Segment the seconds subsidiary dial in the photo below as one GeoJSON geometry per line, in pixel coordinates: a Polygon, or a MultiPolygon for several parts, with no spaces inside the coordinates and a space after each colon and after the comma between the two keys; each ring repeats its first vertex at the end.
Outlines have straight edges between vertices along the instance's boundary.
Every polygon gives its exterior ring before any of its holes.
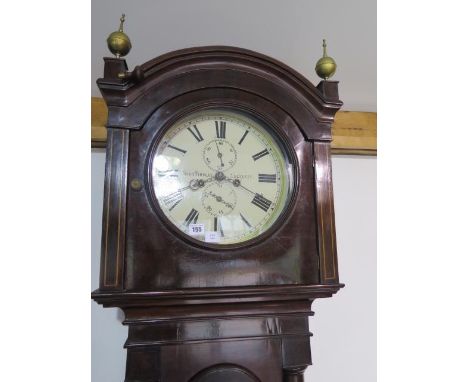
{"type": "Polygon", "coordinates": [[[269,229],[281,215],[287,206],[292,191],[293,177],[292,167],[285,149],[272,131],[245,114],[224,110],[207,110],[190,115],[169,128],[160,141],[154,152],[151,163],[151,182],[158,205],[166,217],[177,229],[199,241],[220,244],[234,244],[251,240],[269,229]]]}

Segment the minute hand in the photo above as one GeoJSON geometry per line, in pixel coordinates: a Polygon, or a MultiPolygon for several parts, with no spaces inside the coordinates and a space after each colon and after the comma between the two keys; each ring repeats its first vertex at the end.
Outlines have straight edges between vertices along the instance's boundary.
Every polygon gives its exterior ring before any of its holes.
{"type": "Polygon", "coordinates": [[[246,187],[242,185],[239,179],[236,179],[226,178],[226,180],[232,183],[236,187],[240,187],[249,192],[255,195],[257,193],[252,191],[246,187]]]}
{"type": "Polygon", "coordinates": [[[240,187],[253,194],[256,195],[257,193],[252,191],[244,186],[242,185],[240,185],[240,187]]]}

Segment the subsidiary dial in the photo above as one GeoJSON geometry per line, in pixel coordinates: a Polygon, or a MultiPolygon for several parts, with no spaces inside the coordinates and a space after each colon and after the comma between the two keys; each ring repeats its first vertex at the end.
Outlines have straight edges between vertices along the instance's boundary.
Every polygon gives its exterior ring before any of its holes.
{"type": "Polygon", "coordinates": [[[224,216],[228,215],[233,211],[236,206],[237,200],[236,192],[231,184],[226,182],[216,182],[206,187],[202,195],[202,203],[204,208],[206,212],[213,216],[224,216]]]}
{"type": "Polygon", "coordinates": [[[216,171],[221,171],[223,172],[230,169],[236,164],[237,160],[237,153],[233,145],[229,142],[223,139],[215,139],[206,144],[203,153],[203,157],[204,161],[209,168],[216,171]]]}

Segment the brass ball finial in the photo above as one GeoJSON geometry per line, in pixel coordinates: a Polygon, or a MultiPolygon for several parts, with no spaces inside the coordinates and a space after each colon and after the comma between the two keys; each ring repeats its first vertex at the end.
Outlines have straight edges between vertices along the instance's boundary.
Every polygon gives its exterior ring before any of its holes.
{"type": "Polygon", "coordinates": [[[327,80],[329,78],[333,76],[337,68],[337,65],[333,58],[329,57],[326,50],[327,46],[325,38],[323,41],[323,57],[318,60],[316,64],[315,70],[318,76],[323,79],[327,80]]]}
{"type": "Polygon", "coordinates": [[[107,40],[107,44],[110,51],[118,58],[122,57],[128,54],[132,46],[129,38],[123,31],[123,24],[125,20],[125,14],[122,14],[122,17],[120,19],[120,26],[118,31],[113,32],[108,36],[107,40]]]}

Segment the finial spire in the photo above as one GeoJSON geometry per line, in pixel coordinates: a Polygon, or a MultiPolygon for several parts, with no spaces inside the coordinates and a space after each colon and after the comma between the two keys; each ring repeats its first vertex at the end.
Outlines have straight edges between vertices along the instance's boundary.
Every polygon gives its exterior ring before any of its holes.
{"type": "Polygon", "coordinates": [[[122,14],[122,15],[120,19],[120,23],[119,32],[123,32],[123,25],[125,21],[125,14],[122,14]]]}
{"type": "Polygon", "coordinates": [[[331,77],[332,77],[335,72],[337,67],[336,63],[333,58],[329,57],[327,54],[327,46],[326,41],[327,40],[323,39],[323,45],[322,43],[323,51],[323,57],[318,60],[315,68],[317,75],[321,78],[326,80],[331,77]]]}

